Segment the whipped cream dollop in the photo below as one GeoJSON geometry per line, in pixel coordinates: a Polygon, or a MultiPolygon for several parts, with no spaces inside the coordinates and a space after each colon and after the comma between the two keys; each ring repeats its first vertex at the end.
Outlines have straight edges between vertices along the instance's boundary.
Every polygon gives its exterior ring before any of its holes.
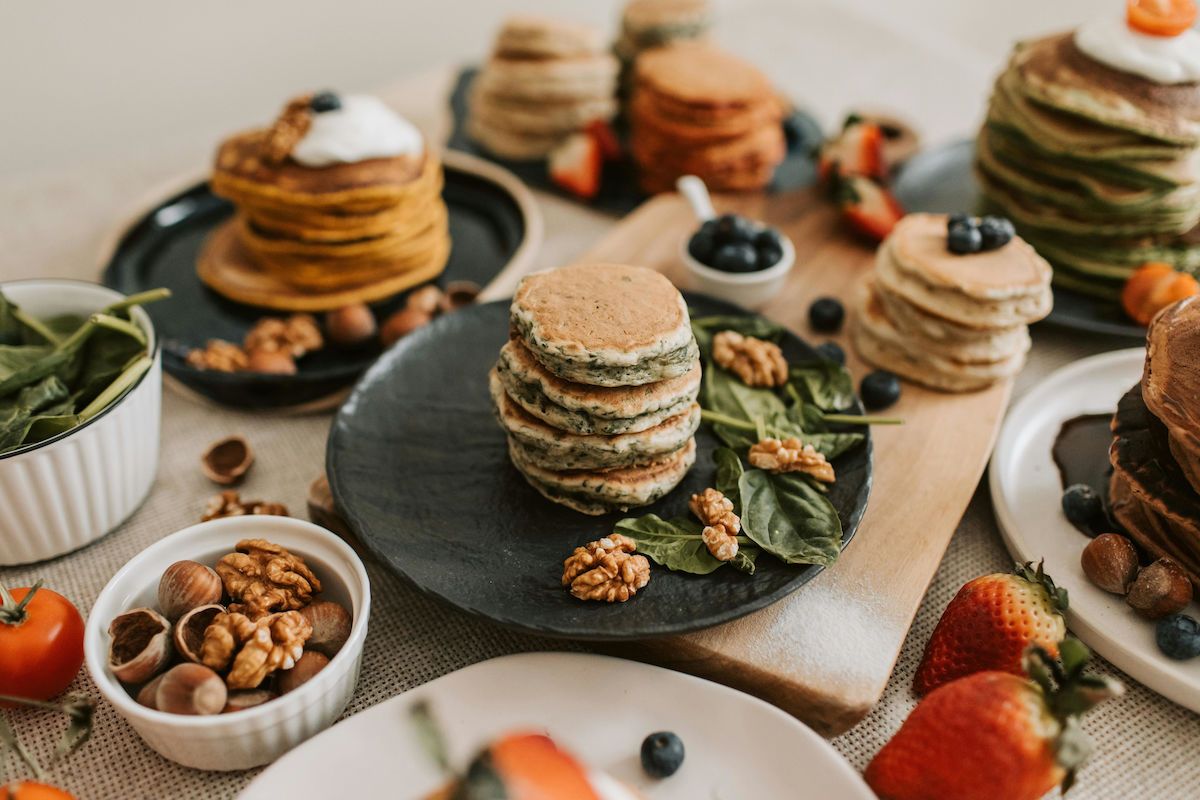
{"type": "Polygon", "coordinates": [[[1180,35],[1169,37],[1150,35],[1133,30],[1128,24],[1124,13],[1100,15],[1076,29],[1074,40],[1078,49],[1090,57],[1112,68],[1137,75],[1159,84],[1173,84],[1200,81],[1200,33],[1191,28],[1180,35]]]}
{"type": "Polygon", "coordinates": [[[422,135],[414,125],[396,113],[376,97],[368,95],[340,95],[341,108],[313,113],[310,128],[291,151],[291,158],[301,164],[311,167],[323,167],[341,163],[351,163],[369,159],[422,154],[424,145],[422,135]]]}

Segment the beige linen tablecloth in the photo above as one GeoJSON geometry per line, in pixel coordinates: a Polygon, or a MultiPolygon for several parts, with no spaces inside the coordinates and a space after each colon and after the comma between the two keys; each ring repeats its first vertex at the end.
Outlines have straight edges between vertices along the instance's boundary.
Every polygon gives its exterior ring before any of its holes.
{"type": "MultiPolygon", "coordinates": [[[[0,570],[0,579],[10,586],[26,585],[38,577],[73,600],[85,616],[106,581],[124,562],[157,539],[199,520],[204,502],[216,489],[200,473],[198,459],[207,443],[235,432],[248,436],[259,458],[242,489],[243,495],[285,502],[296,516],[304,516],[306,486],[321,470],[330,415],[280,416],[216,408],[167,391],[164,397],[161,464],[158,479],[147,502],[125,525],[88,549],[37,566],[0,570]]],[[[203,165],[204,153],[183,153],[153,162],[110,164],[58,175],[43,175],[0,184],[0,280],[42,276],[95,279],[100,269],[96,246],[123,217],[120,209],[172,175],[203,165]]],[[[374,599],[360,682],[348,715],[463,666],[508,652],[568,647],[562,643],[515,634],[468,617],[427,598],[379,566],[368,563],[374,599]]],[[[1097,756],[1083,772],[1072,797],[1102,800],[1149,797],[1159,800],[1192,800],[1200,790],[1200,717],[1158,696],[1099,661],[1098,670],[1124,679],[1129,689],[1127,696],[1090,714],[1085,726],[1096,744],[1097,756]]],[[[884,697],[872,714],[832,744],[859,770],[895,731],[914,704],[909,691],[912,673],[927,639],[948,600],[966,580],[1011,566],[994,522],[986,488],[982,486],[962,520],[918,614],[884,697]]],[[[227,798],[235,796],[257,771],[225,774],[190,770],[164,760],[148,748],[110,706],[100,702],[92,741],[52,773],[55,781],[85,800],[105,798],[227,798]]],[[[613,222],[555,198],[538,196],[546,218],[547,241],[536,266],[553,266],[582,251],[613,222]]],[[[1053,369],[1088,354],[1127,345],[1122,342],[1046,328],[1035,331],[1035,347],[1018,387],[1018,395],[1053,369]]],[[[38,713],[2,712],[14,719],[23,738],[40,758],[48,758],[61,722],[38,713]]],[[[436,107],[445,76],[400,86],[388,95],[415,117],[436,107]]],[[[82,673],[73,689],[100,698],[92,682],[82,673]]],[[[437,119],[422,119],[427,126],[437,128],[437,119]]]]}

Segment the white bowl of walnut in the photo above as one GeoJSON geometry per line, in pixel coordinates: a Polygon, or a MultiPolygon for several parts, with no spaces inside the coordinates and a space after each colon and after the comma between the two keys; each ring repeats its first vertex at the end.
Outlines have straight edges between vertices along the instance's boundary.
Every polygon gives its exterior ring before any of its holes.
{"type": "Polygon", "coordinates": [[[155,751],[173,761],[193,768],[229,771],[263,765],[329,726],[345,710],[357,683],[370,610],[370,584],[361,560],[345,542],[324,528],[290,517],[251,515],[207,521],[167,536],[133,558],[105,585],[89,615],[85,632],[85,658],[89,672],[103,695],[155,751]]]}

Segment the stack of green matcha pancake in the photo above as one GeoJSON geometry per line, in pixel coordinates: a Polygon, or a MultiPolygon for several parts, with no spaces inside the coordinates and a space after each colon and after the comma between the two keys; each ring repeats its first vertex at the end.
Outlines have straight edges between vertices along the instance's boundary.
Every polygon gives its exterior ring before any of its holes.
{"type": "Polygon", "coordinates": [[[511,334],[488,378],[494,411],[508,438],[511,461],[531,485],[549,499],[589,515],[653,503],[676,486],[693,464],[696,450],[694,436],[701,419],[697,400],[701,379],[699,356],[684,299],[666,277],[646,268],[617,265],[581,265],[528,276],[518,287],[511,308],[511,334]]]}
{"type": "Polygon", "coordinates": [[[596,120],[608,121],[616,111],[615,87],[619,63],[604,47],[603,37],[595,30],[575,23],[532,16],[516,16],[507,20],[497,37],[493,53],[472,83],[466,127],[470,137],[499,157],[517,160],[536,160],[546,156],[571,134],[583,129],[596,120]]]}
{"type": "Polygon", "coordinates": [[[1047,316],[1051,307],[1050,266],[1019,236],[995,250],[966,254],[951,253],[947,244],[948,219],[945,215],[912,214],[902,218],[877,252],[875,269],[858,287],[852,333],[854,345],[865,360],[917,383],[944,391],[974,391],[1016,374],[1023,365],[1030,343],[1027,324],[1047,316]]]}
{"type": "Polygon", "coordinates": [[[1080,51],[1069,32],[1018,45],[1005,72],[998,78],[976,149],[976,172],[982,186],[986,209],[1009,216],[1023,237],[1053,264],[1055,284],[1102,297],[1116,297],[1129,273],[1147,261],[1165,262],[1187,272],[1200,273],[1200,95],[1200,83],[1161,84],[1099,62],[1080,51]]]}

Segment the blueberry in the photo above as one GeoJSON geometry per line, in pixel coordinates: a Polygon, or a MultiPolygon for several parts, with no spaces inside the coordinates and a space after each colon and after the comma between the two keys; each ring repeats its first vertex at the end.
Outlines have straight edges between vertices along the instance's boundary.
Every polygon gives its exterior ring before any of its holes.
{"type": "Polygon", "coordinates": [[[737,215],[728,213],[717,218],[716,225],[716,232],[718,243],[752,243],[757,232],[755,226],[747,220],[737,215]]]}
{"type": "Polygon", "coordinates": [[[705,220],[702,224],[699,231],[706,234],[715,239],[717,238],[719,225],[718,218],[713,218],[705,220]]]}
{"type": "Polygon", "coordinates": [[[337,110],[343,106],[340,98],[335,92],[329,91],[323,91],[313,96],[309,104],[310,109],[316,113],[322,113],[337,110]]]}
{"type": "Polygon", "coordinates": [[[1061,499],[1062,510],[1067,518],[1074,526],[1087,535],[1093,536],[1107,528],[1107,519],[1101,499],[1090,486],[1083,484],[1075,484],[1068,487],[1064,492],[1061,499]]]}
{"type": "Polygon", "coordinates": [[[688,242],[687,250],[690,256],[700,262],[708,265],[711,261],[715,244],[713,236],[702,229],[693,235],[688,242]]]}
{"type": "Polygon", "coordinates": [[[646,737],[642,744],[640,753],[642,765],[647,774],[657,778],[665,778],[671,776],[679,769],[683,762],[685,754],[683,742],[674,732],[655,732],[646,737]]]}
{"type": "Polygon", "coordinates": [[[719,270],[735,273],[743,273],[752,272],[757,269],[757,254],[753,246],[746,242],[732,242],[718,245],[713,253],[711,266],[719,270]]]}
{"type": "Polygon", "coordinates": [[[981,235],[982,250],[994,250],[1004,246],[1015,236],[1015,230],[1011,221],[1003,217],[989,216],[983,218],[979,225],[979,231],[981,235]]]}
{"type": "Polygon", "coordinates": [[[775,245],[767,243],[768,244],[757,244],[755,248],[757,256],[757,269],[765,269],[774,265],[780,261],[783,256],[783,252],[781,248],[775,245]]]}
{"type": "Polygon", "coordinates": [[[949,216],[948,221],[948,231],[955,228],[968,227],[973,227],[976,223],[973,216],[964,212],[959,212],[949,216]]]}
{"type": "Polygon", "coordinates": [[[835,342],[829,341],[820,345],[815,348],[816,352],[824,359],[839,365],[845,365],[846,355],[844,349],[835,342]]]}
{"type": "Polygon", "coordinates": [[[864,404],[867,409],[878,410],[891,406],[899,399],[901,392],[900,380],[893,373],[882,370],[877,370],[864,377],[860,384],[860,395],[864,404]]]}
{"type": "Polygon", "coordinates": [[[845,315],[844,307],[840,301],[832,297],[821,297],[812,303],[808,312],[809,323],[813,329],[820,332],[829,333],[837,332],[842,326],[845,315]]]}
{"type": "Polygon", "coordinates": [[[783,238],[780,232],[776,229],[771,227],[760,229],[756,234],[753,241],[756,248],[773,247],[782,250],[783,246],[783,238]]]}
{"type": "Polygon", "coordinates": [[[950,228],[948,232],[947,245],[950,252],[957,254],[965,254],[978,253],[982,246],[982,235],[977,226],[950,228]]]}
{"type": "Polygon", "coordinates": [[[1187,660],[1200,655],[1200,622],[1186,614],[1175,614],[1159,620],[1156,625],[1155,638],[1159,649],[1169,658],[1176,660],[1187,660]]]}

